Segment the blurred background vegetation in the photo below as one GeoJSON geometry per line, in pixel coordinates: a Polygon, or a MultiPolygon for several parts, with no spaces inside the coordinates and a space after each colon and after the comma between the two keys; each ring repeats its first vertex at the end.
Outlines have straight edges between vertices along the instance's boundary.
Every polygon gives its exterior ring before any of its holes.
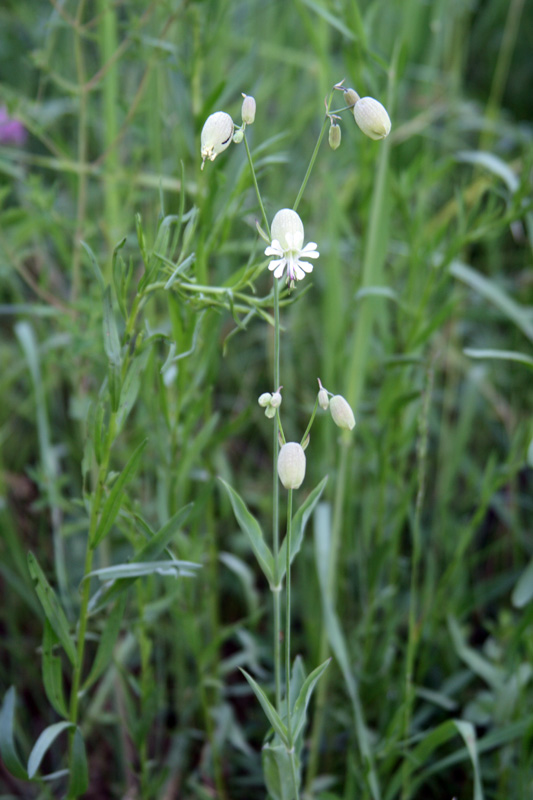
{"type": "MultiPolygon", "coordinates": [[[[282,315],[283,424],[289,438],[299,438],[315,399],[318,375],[327,388],[350,399],[358,419],[352,445],[344,450],[327,420],[317,420],[308,453],[307,491],[328,473],[328,487],[294,570],[294,647],[310,669],[318,663],[332,606],[337,608],[346,662],[334,661],[312,710],[304,765],[308,798],[524,799],[533,793],[533,572],[532,504],[533,475],[533,212],[531,201],[533,118],[533,5],[522,0],[305,0],[286,2],[5,0],[0,9],[0,106],[27,131],[10,139],[0,131],[0,567],[2,583],[0,689],[16,686],[18,749],[26,755],[41,731],[58,719],[43,690],[40,652],[44,618],[26,566],[27,551],[34,552],[75,627],[87,536],[87,503],[98,413],[107,387],[108,352],[102,331],[103,301],[92,257],[112,289],[121,342],[137,355],[134,387],[111,453],[111,468],[120,471],[140,441],[149,440],[111,535],[97,552],[98,568],[127,561],[144,544],[145,524],[155,530],[192,500],[193,513],[173,544],[178,557],[203,564],[195,578],[181,580],[157,574],[137,580],[129,595],[112,662],[84,698],[80,717],[89,757],[90,798],[264,798],[260,751],[266,724],[237,667],[242,666],[268,686],[272,682],[270,601],[267,587],[215,479],[221,475],[238,489],[267,529],[271,506],[271,428],[255,400],[271,389],[272,334],[265,319],[230,308],[227,297],[167,285],[175,264],[195,253],[190,281],[222,288],[264,257],[255,227],[259,212],[242,145],[234,145],[200,172],[199,135],[207,115],[221,109],[238,119],[242,92],[256,96],[258,115],[248,134],[268,215],[293,204],[322,124],[325,96],[338,80],[386,104],[393,124],[386,144],[364,139],[347,112],[343,114],[341,147],[333,153],[325,140],[299,210],[309,239],[317,242],[321,257],[282,315]],[[129,330],[127,321],[143,271],[137,229],[143,232],[158,281],[129,330]],[[181,220],[181,237],[155,241],[168,215],[181,220]],[[332,568],[321,573],[322,545],[332,568]]],[[[41,782],[19,782],[0,764],[1,797],[61,797],[41,782]]],[[[42,765],[49,774],[64,767],[62,750],[51,748],[42,765]]],[[[106,613],[90,620],[87,647],[94,649],[106,613]]],[[[259,298],[270,292],[270,272],[253,279],[259,298]]]]}

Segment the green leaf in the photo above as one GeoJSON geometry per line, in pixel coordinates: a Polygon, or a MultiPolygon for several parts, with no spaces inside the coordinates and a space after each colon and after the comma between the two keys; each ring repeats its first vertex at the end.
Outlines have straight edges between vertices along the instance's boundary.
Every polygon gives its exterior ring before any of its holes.
{"type": "Polygon", "coordinates": [[[287,729],[273,705],[269,701],[267,696],[263,690],[251,676],[244,670],[244,669],[239,668],[253,690],[269,721],[273,728],[287,748],[290,748],[287,729]]]}
{"type": "Polygon", "coordinates": [[[144,371],[150,353],[149,349],[145,349],[141,354],[134,358],[129,368],[121,388],[117,419],[117,433],[121,431],[124,424],[136,400],[139,390],[141,382],[141,376],[144,371]]]}
{"type": "MultiPolygon", "coordinates": [[[[300,550],[306,526],[322,494],[328,479],[327,475],[315,488],[309,495],[293,517],[292,524],[291,549],[291,564],[300,550]]],[[[281,584],[286,572],[286,539],[284,539],[278,555],[278,571],[279,581],[281,584]]]]}
{"type": "Polygon", "coordinates": [[[70,771],[70,778],[68,790],[68,798],[78,798],[87,791],[89,783],[88,766],[85,746],[82,734],[78,726],[74,733],[71,756],[70,771]]]}
{"type": "Polygon", "coordinates": [[[177,577],[190,577],[194,571],[201,568],[200,564],[192,562],[173,559],[154,561],[144,562],[129,562],[98,569],[91,572],[84,576],[84,580],[93,577],[97,577],[102,581],[118,580],[125,578],[136,578],[156,573],[162,575],[177,577]]]}
{"type": "Polygon", "coordinates": [[[116,603],[113,609],[109,615],[102,632],[93,664],[90,672],[83,685],[83,691],[85,691],[96,681],[105,670],[111,661],[115,645],[117,641],[126,604],[126,597],[124,594],[116,603]]]}
{"type": "Polygon", "coordinates": [[[16,697],[15,687],[11,686],[6,692],[0,713],[0,752],[4,765],[13,776],[21,780],[27,780],[28,777],[27,772],[19,758],[15,745],[14,736],[14,721],[16,697]]]}
{"type": "Polygon", "coordinates": [[[91,547],[96,548],[109,532],[120,510],[125,486],[128,482],[137,468],[139,462],[147,440],[144,440],[134,451],[120,475],[115,482],[105,503],[99,523],[91,547]]]}
{"type": "Polygon", "coordinates": [[[464,741],[473,766],[474,776],[474,793],[473,800],[484,800],[484,796],[481,781],[480,775],[478,754],[476,733],[473,725],[467,721],[455,719],[454,723],[464,741]]]}
{"type": "Polygon", "coordinates": [[[89,258],[89,261],[93,270],[94,275],[99,285],[102,295],[104,294],[105,290],[105,284],[103,276],[94,252],[86,242],[80,241],[81,246],[83,247],[89,258]]]}
{"type": "Polygon", "coordinates": [[[52,588],[48,582],[33,553],[28,552],[28,565],[30,574],[34,583],[35,590],[41,603],[46,617],[73,666],[75,666],[77,661],[76,649],[73,641],[70,635],[69,625],[64,612],[52,588]]]}
{"type": "MultiPolygon", "coordinates": [[[[263,772],[266,786],[270,796],[275,800],[294,800],[295,796],[293,778],[291,758],[284,744],[268,743],[262,747],[262,760],[263,772]]],[[[299,767],[299,759],[295,756],[296,763],[296,769],[298,777],[300,772],[299,767]]],[[[279,741],[276,737],[275,741],[279,741]]]]}
{"type": "Polygon", "coordinates": [[[455,618],[450,615],[447,621],[452,640],[458,656],[469,666],[471,670],[485,681],[489,686],[497,691],[501,691],[505,683],[505,677],[502,669],[493,665],[487,660],[481,656],[479,652],[467,644],[455,618]]]}
{"type": "Polygon", "coordinates": [[[483,349],[465,348],[463,352],[469,357],[477,359],[495,359],[522,363],[527,366],[533,367],[533,358],[530,356],[521,352],[495,349],[483,349]]]}
{"type": "Polygon", "coordinates": [[[512,603],[517,608],[523,608],[533,597],[533,558],[520,577],[512,593],[512,603]]]}
{"type": "Polygon", "coordinates": [[[274,586],[274,559],[272,554],[263,537],[262,531],[259,524],[249,511],[244,502],[237,492],[228,484],[223,479],[219,478],[219,480],[224,487],[228,495],[237,521],[241,529],[247,536],[259,564],[270,585],[274,586]]]}
{"type": "Polygon", "coordinates": [[[42,663],[43,683],[48,699],[53,707],[62,718],[68,718],[68,711],[64,696],[63,685],[62,664],[60,656],[54,655],[53,648],[60,642],[54,631],[48,619],[45,619],[42,650],[42,663]]]}
{"type": "Polygon", "coordinates": [[[73,727],[73,723],[67,721],[63,721],[48,726],[39,736],[30,754],[28,761],[28,775],[29,779],[33,778],[39,768],[43,758],[49,748],[60,734],[67,729],[73,727]]]}
{"type": "Polygon", "coordinates": [[[120,344],[119,336],[113,309],[111,291],[111,287],[107,286],[104,293],[103,300],[103,323],[104,343],[105,351],[111,364],[116,365],[120,365],[121,361],[120,344]]]}
{"type": "Polygon", "coordinates": [[[305,723],[306,713],[311,696],[315,686],[321,676],[329,665],[331,659],[327,659],[324,663],[315,669],[306,679],[301,689],[295,704],[291,719],[292,725],[292,730],[293,738],[296,739],[300,733],[305,723]]]}

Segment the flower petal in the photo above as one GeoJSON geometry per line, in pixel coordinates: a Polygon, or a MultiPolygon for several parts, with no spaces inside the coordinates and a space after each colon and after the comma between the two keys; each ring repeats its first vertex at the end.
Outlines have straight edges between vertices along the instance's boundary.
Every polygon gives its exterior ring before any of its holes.
{"type": "Polygon", "coordinates": [[[301,268],[303,270],[308,273],[311,273],[313,270],[313,264],[307,263],[308,262],[298,260],[297,262],[297,266],[301,268]]]}
{"type": "Polygon", "coordinates": [[[317,244],[313,242],[309,242],[300,252],[300,255],[305,255],[305,257],[318,258],[320,254],[316,249],[317,248],[317,244]]]}
{"type": "Polygon", "coordinates": [[[274,260],[269,263],[268,268],[271,272],[272,271],[276,269],[281,265],[285,266],[286,260],[287,259],[283,258],[278,260],[274,260]]]}
{"type": "Polygon", "coordinates": [[[295,276],[297,280],[301,280],[305,277],[305,273],[301,267],[302,266],[301,262],[296,262],[294,265],[294,276],[295,276]]]}
{"type": "Polygon", "coordinates": [[[286,259],[282,259],[274,272],[274,277],[277,278],[281,278],[285,269],[286,263],[286,259]]]}
{"type": "Polygon", "coordinates": [[[283,256],[284,252],[278,240],[274,239],[271,243],[265,250],[265,255],[276,255],[283,256]]]}

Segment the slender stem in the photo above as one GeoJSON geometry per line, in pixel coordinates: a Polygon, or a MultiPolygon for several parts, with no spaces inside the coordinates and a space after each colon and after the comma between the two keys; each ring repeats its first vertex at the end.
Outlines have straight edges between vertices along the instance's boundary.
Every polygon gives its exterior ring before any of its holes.
{"type": "MultiPolygon", "coordinates": [[[[275,589],[273,593],[274,633],[274,662],[276,707],[277,711],[281,712],[281,646],[280,642],[281,622],[280,584],[278,569],[279,543],[279,481],[277,471],[279,447],[278,440],[279,424],[277,421],[273,428],[273,546],[275,589]]],[[[273,388],[277,389],[280,385],[280,326],[279,303],[279,281],[274,278],[274,355],[273,388]]]]}
{"type": "Polygon", "coordinates": [[[270,238],[270,229],[266,213],[260,192],[252,159],[245,132],[243,138],[254,185],[259,204],[261,209],[263,220],[267,234],[270,238]]]}
{"type": "Polygon", "coordinates": [[[301,186],[292,209],[297,212],[297,210],[316,160],[321,143],[324,136],[329,119],[329,111],[334,91],[334,89],[332,89],[326,101],[326,114],[313,152],[305,175],[301,186]]]}
{"type": "Polygon", "coordinates": [[[290,623],[291,617],[291,543],[292,521],[292,500],[293,490],[289,488],[288,493],[286,547],[286,606],[285,610],[286,614],[285,623],[285,665],[287,726],[289,742],[293,747],[291,719],[290,675],[291,649],[291,627],[290,623]]]}
{"type": "Polygon", "coordinates": [[[306,429],[301,439],[302,447],[310,431],[315,418],[318,406],[318,396],[317,396],[312,414],[310,420],[306,429]]]}
{"type": "Polygon", "coordinates": [[[81,241],[85,222],[87,202],[87,173],[81,168],[87,163],[88,147],[88,118],[85,64],[82,39],[80,31],[85,5],[85,0],[80,0],[77,11],[74,43],[77,79],[79,88],[78,146],[78,162],[80,169],[78,179],[76,227],[73,256],[71,298],[76,301],[79,292],[81,279],[80,271],[81,259],[81,241]]]}

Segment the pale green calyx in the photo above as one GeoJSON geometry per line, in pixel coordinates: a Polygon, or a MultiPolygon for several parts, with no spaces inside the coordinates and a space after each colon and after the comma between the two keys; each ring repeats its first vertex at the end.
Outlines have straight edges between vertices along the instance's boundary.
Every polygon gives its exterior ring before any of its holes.
{"type": "Polygon", "coordinates": [[[255,119],[256,107],[256,102],[254,96],[249,96],[243,93],[243,102],[241,111],[242,119],[243,123],[249,125],[253,123],[255,119]]]}
{"type": "Polygon", "coordinates": [[[341,140],[341,128],[337,123],[333,122],[332,123],[329,130],[328,138],[328,142],[332,150],[336,150],[340,146],[341,140]]]}
{"type": "Polygon", "coordinates": [[[377,100],[371,97],[364,97],[357,100],[353,108],[354,118],[358,126],[365,135],[374,140],[379,140],[385,138],[389,134],[391,127],[391,122],[388,114],[384,106],[377,100]]]}
{"type": "Polygon", "coordinates": [[[329,406],[329,398],[327,390],[321,387],[318,393],[318,401],[319,405],[323,410],[327,410],[329,406]]]}
{"type": "Polygon", "coordinates": [[[204,124],[201,135],[201,142],[202,170],[206,160],[212,161],[231,144],[234,130],[234,124],[232,118],[225,112],[219,111],[210,115],[204,124]]]}
{"type": "Polygon", "coordinates": [[[296,489],[300,487],[305,477],[306,465],[306,457],[303,449],[301,445],[295,442],[290,442],[282,445],[278,458],[278,475],[283,486],[287,489],[296,489]]]}
{"type": "Polygon", "coordinates": [[[329,407],[334,423],[341,428],[348,430],[352,430],[356,423],[352,409],[343,396],[339,395],[334,395],[329,402],[329,407]]]}

